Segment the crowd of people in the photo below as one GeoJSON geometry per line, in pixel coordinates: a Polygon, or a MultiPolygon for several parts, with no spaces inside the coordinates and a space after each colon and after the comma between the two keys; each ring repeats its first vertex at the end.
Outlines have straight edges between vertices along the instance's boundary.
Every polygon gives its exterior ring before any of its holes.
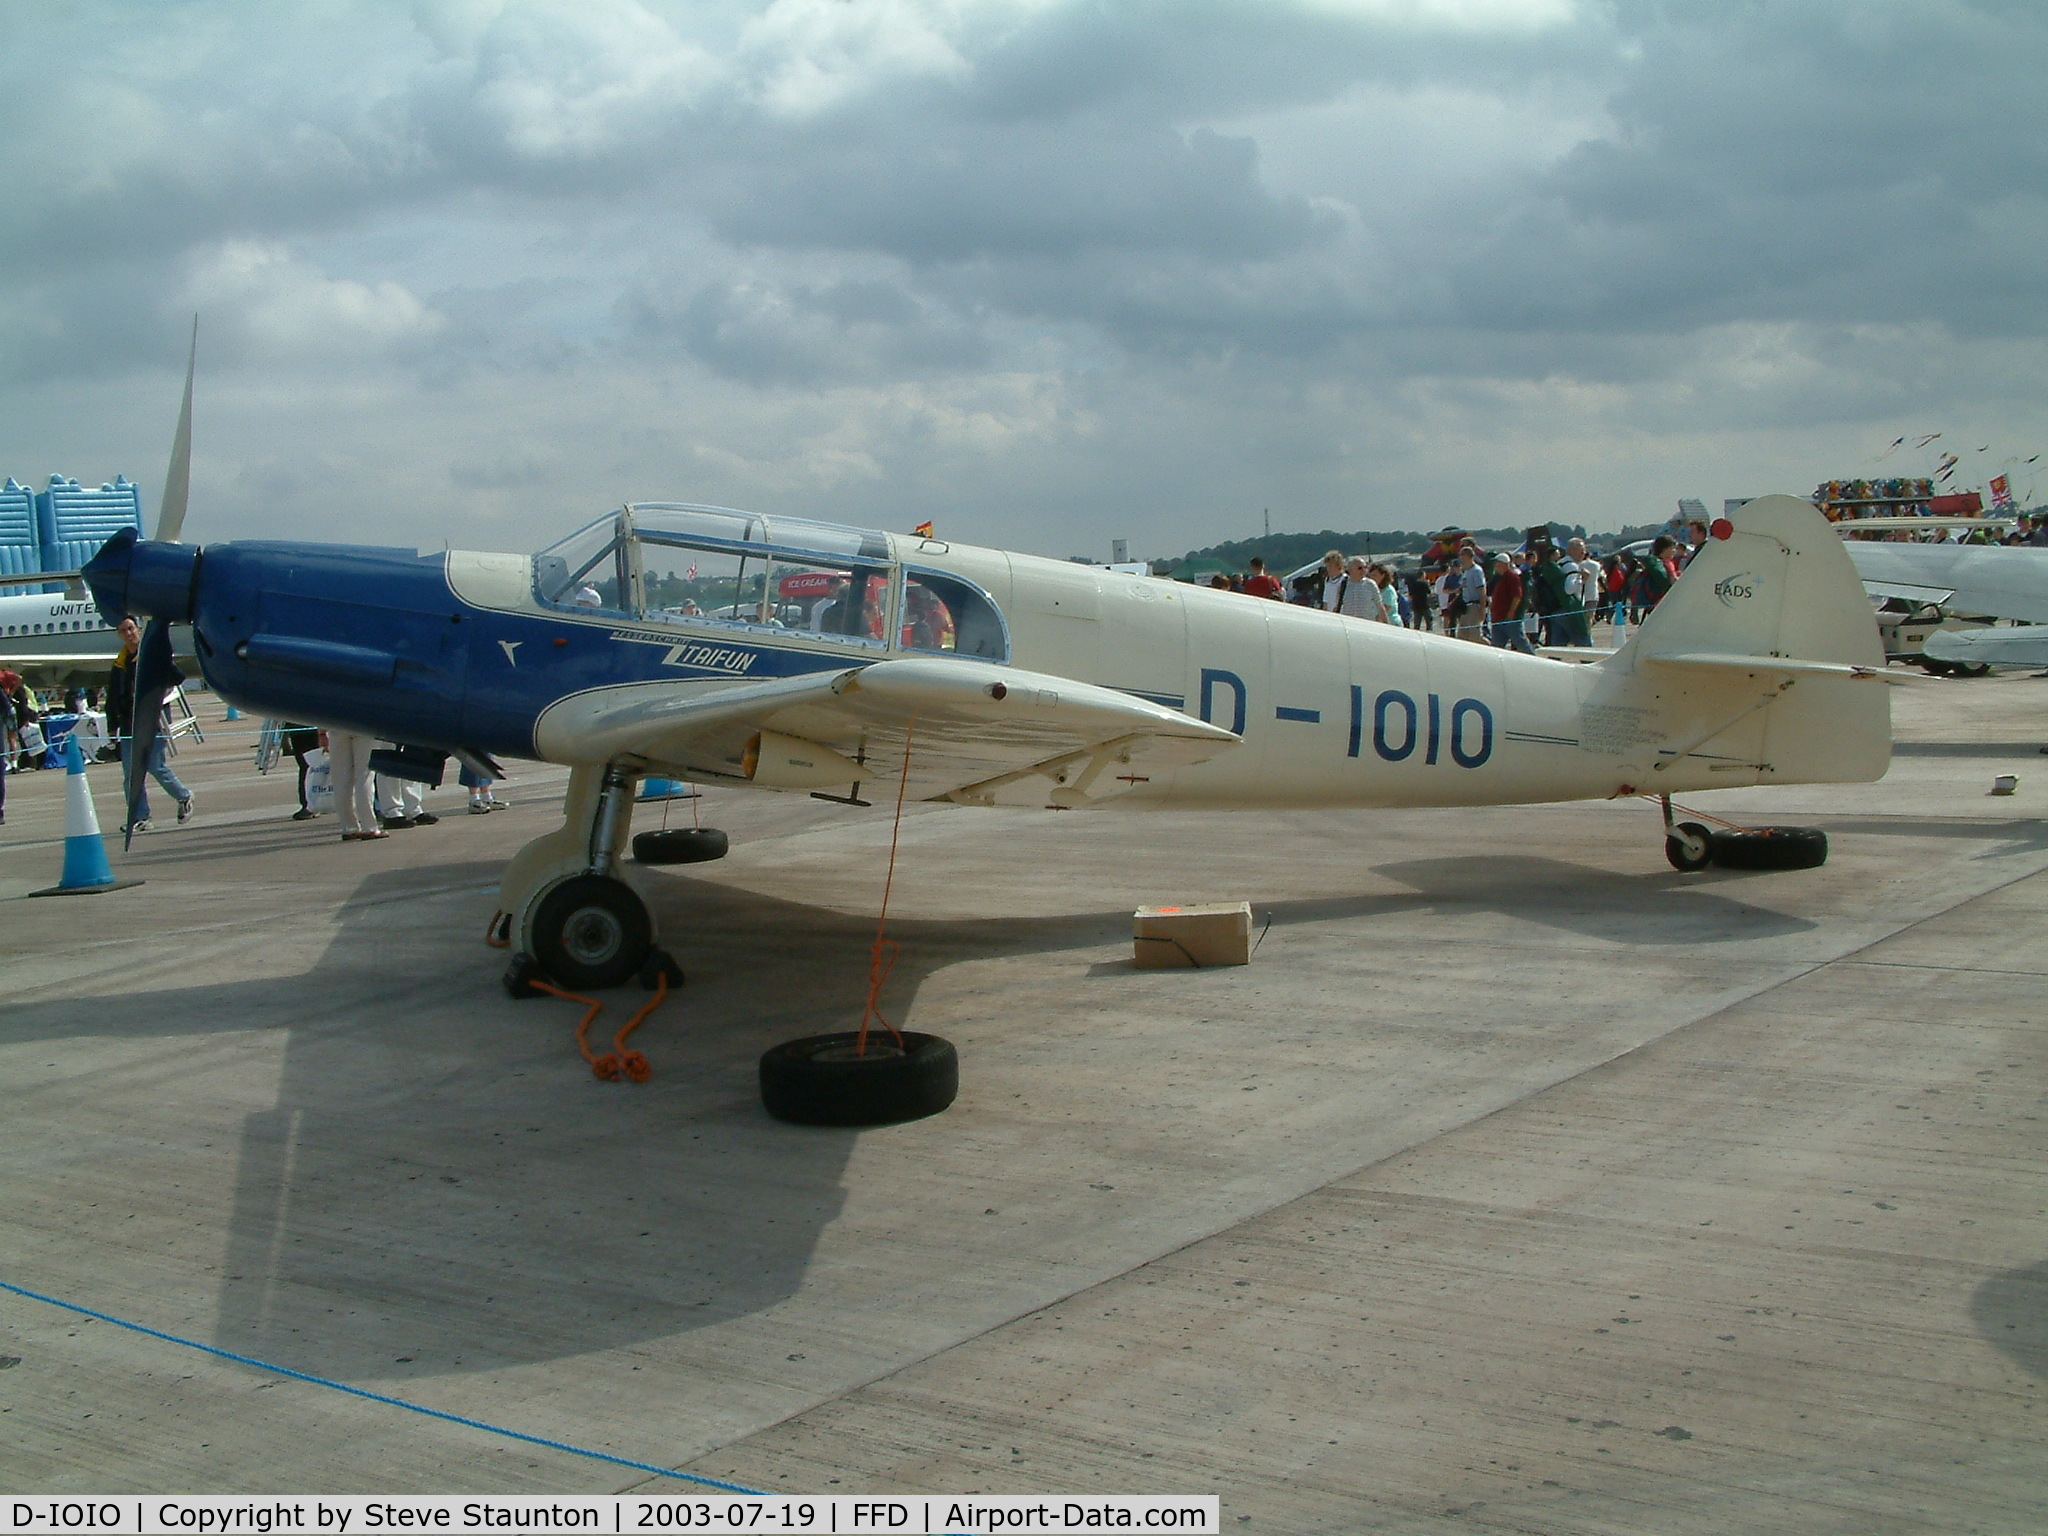
{"type": "MultiPolygon", "coordinates": [[[[0,826],[5,824],[7,776],[22,770],[49,766],[42,725],[52,715],[83,719],[98,708],[103,690],[73,687],[48,696],[29,686],[19,672],[0,669],[0,826]]],[[[96,756],[112,756],[112,747],[96,748],[96,756]]]]}
{"type": "Polygon", "coordinates": [[[1534,538],[1515,549],[1487,551],[1475,539],[1456,530],[1446,531],[1413,570],[1398,571],[1387,561],[1331,549],[1317,565],[1284,581],[1268,572],[1262,558],[1252,556],[1243,575],[1216,574],[1211,587],[1528,652],[1537,647],[1592,647],[1594,626],[1604,624],[1617,635],[1652,611],[1706,541],[1708,528],[1702,524],[1690,529],[1685,540],[1660,535],[1647,551],[1594,556],[1583,538],[1572,538],[1561,546],[1548,538],[1534,538]]]}

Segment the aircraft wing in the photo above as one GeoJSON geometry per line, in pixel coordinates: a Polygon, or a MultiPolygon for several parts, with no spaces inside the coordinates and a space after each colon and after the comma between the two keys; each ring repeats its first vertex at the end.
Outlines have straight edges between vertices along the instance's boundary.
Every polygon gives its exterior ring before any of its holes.
{"type": "Polygon", "coordinates": [[[2016,666],[2048,667],[2048,624],[2027,626],[1933,631],[1924,644],[1925,654],[1937,660],[1968,665],[1985,664],[2016,666]]]}
{"type": "Polygon", "coordinates": [[[2022,620],[2035,623],[2048,622],[2048,550],[2024,547],[1862,542],[1850,539],[1844,546],[1867,589],[1878,595],[1939,604],[1959,612],[2022,620]]]}
{"type": "Polygon", "coordinates": [[[1076,807],[1127,793],[1159,773],[1205,760],[1241,742],[1232,732],[1118,691],[1065,678],[965,660],[907,659],[701,692],[676,683],[647,683],[570,696],[547,709],[536,728],[536,745],[549,760],[567,762],[626,760],[685,779],[753,782],[770,787],[850,793],[857,782],[878,790],[897,777],[909,752],[908,796],[982,804],[1076,807]]]}

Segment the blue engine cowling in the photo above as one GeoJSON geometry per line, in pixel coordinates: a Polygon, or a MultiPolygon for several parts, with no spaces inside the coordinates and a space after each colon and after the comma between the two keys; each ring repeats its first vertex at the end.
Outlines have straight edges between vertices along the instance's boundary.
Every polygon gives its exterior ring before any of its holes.
{"type": "Polygon", "coordinates": [[[130,531],[109,541],[84,571],[101,611],[112,623],[125,613],[192,623],[195,648],[208,683],[229,702],[264,715],[357,730],[370,736],[452,751],[465,745],[463,712],[471,611],[450,591],[443,557],[399,548],[252,541],[197,547],[137,540],[130,531]]]}

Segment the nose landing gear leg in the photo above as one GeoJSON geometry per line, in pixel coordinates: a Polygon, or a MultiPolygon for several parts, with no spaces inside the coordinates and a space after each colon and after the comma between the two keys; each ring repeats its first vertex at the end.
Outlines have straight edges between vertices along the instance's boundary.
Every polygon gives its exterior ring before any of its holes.
{"type": "MultiPolygon", "coordinates": [[[[530,843],[508,866],[501,888],[500,907],[511,914],[517,954],[505,981],[515,996],[531,995],[526,982],[536,970],[560,986],[578,990],[616,986],[642,972],[657,956],[655,922],[647,904],[622,874],[620,857],[630,829],[635,779],[626,771],[609,765],[574,769],[565,806],[565,826],[530,843]]],[[[674,962],[658,956],[672,975],[674,962]]]]}

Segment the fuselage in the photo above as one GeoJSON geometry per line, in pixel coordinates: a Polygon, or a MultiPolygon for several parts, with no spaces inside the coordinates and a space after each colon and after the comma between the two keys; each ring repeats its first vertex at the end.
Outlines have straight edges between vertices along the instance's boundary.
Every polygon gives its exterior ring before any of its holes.
{"type": "Polygon", "coordinates": [[[72,598],[62,594],[27,594],[0,597],[0,663],[23,673],[31,684],[39,686],[103,680],[120,647],[117,635],[88,598],[72,598]]]}
{"type": "Polygon", "coordinates": [[[947,642],[913,624],[911,586],[955,595],[954,647],[1025,670],[1101,684],[1180,709],[1242,736],[1243,745],[1119,794],[1113,804],[1223,806],[1472,805],[1604,796],[1652,786],[1667,790],[1756,783],[1771,767],[1758,747],[1735,740],[1718,752],[1659,751],[1720,702],[1675,678],[1659,689],[1639,679],[1266,600],[1000,551],[871,533],[832,558],[872,589],[873,619],[851,634],[807,626],[802,603],[782,605],[777,623],[753,600],[698,614],[638,597],[636,566],[589,606],[546,596],[535,556],[242,542],[207,548],[194,583],[199,658],[211,685],[245,709],[441,750],[575,762],[575,742],[542,740],[541,716],[564,698],[662,683],[686,694],[945,650],[947,642]]]}

